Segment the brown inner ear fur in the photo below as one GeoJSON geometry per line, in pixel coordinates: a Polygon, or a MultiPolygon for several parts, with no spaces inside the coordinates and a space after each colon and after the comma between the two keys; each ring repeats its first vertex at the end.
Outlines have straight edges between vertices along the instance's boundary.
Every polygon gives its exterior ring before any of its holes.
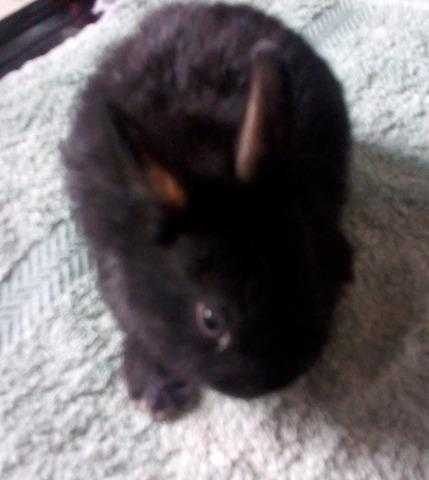
{"type": "Polygon", "coordinates": [[[182,209],[186,207],[187,201],[187,197],[185,191],[174,176],[164,168],[157,164],[151,164],[148,169],[148,178],[150,187],[160,202],[166,206],[177,209],[182,209]]]}
{"type": "Polygon", "coordinates": [[[239,140],[239,145],[236,163],[236,172],[239,179],[243,181],[251,180],[255,176],[258,165],[258,160],[262,154],[263,147],[264,148],[262,135],[263,123],[262,107],[263,101],[262,94],[258,79],[252,78],[252,84],[243,124],[239,140]]]}
{"type": "Polygon", "coordinates": [[[267,40],[262,40],[254,46],[249,96],[239,137],[236,161],[236,174],[241,181],[249,182],[257,175],[260,163],[270,147],[269,138],[273,136],[270,128],[276,120],[278,112],[276,107],[281,103],[281,99],[283,94],[281,73],[279,69],[281,58],[276,45],[267,40]]]}

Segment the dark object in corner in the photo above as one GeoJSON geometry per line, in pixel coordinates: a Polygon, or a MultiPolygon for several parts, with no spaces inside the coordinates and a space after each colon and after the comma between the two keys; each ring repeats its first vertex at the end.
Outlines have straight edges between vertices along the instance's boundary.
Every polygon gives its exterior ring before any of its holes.
{"type": "Polygon", "coordinates": [[[284,387],[306,371],[318,357],[329,336],[333,313],[344,285],[352,279],[352,251],[340,227],[348,180],[349,124],[341,87],[324,61],[301,38],[274,18],[248,6],[195,3],[188,4],[172,3],[145,17],[137,34],[112,49],[88,83],[78,105],[73,130],[63,150],[69,190],[98,267],[101,292],[126,335],[124,347],[124,370],[131,398],[144,401],[156,420],[170,418],[194,404],[201,387],[210,387],[237,397],[253,397],[284,387]]]}
{"type": "Polygon", "coordinates": [[[18,68],[29,60],[45,53],[68,37],[74,34],[86,25],[95,21],[97,18],[91,11],[95,0],[37,0],[0,21],[0,77],[13,70],[18,68]]]}

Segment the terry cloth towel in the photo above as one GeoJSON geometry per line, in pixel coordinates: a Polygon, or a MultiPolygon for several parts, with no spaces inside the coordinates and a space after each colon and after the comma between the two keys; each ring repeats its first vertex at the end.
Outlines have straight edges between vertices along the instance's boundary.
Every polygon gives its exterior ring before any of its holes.
{"type": "Polygon", "coordinates": [[[335,336],[317,365],[289,389],[254,401],[233,400],[212,392],[206,394],[199,409],[173,424],[156,424],[129,403],[119,373],[121,336],[96,292],[93,272],[84,247],[70,219],[69,205],[62,189],[62,169],[57,145],[67,133],[74,99],[106,48],[135,29],[142,15],[161,2],[154,0],[119,0],[113,3],[101,20],[41,58],[35,60],[0,80],[0,478],[6,480],[188,479],[205,480],[289,479],[294,480],[427,480],[429,476],[429,4],[425,1],[254,0],[250,3],[268,10],[302,33],[330,63],[343,84],[354,127],[353,186],[344,221],[345,230],[356,248],[356,279],[337,310],[335,336]]]}

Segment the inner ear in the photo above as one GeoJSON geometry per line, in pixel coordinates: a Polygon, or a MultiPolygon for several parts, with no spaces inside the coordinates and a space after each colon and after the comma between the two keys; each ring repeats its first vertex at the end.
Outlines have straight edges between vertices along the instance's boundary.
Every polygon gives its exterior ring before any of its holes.
{"type": "Polygon", "coordinates": [[[186,214],[186,208],[188,204],[188,197],[179,180],[168,170],[159,164],[152,161],[151,159],[146,158],[143,160],[144,166],[134,170],[134,174],[131,180],[131,188],[138,193],[138,197],[144,200],[144,206],[142,203],[142,219],[145,223],[148,230],[156,242],[160,244],[167,245],[173,242],[179,234],[186,214]]]}
{"type": "Polygon", "coordinates": [[[177,210],[181,210],[185,208],[187,204],[187,196],[184,189],[177,178],[165,168],[158,164],[149,162],[147,170],[147,178],[150,190],[152,191],[156,199],[164,206],[177,210]]]}
{"type": "Polygon", "coordinates": [[[261,40],[255,46],[252,52],[252,60],[250,86],[247,101],[238,139],[236,157],[236,174],[241,181],[248,182],[255,178],[262,166],[264,160],[276,145],[284,139],[287,127],[285,124],[291,110],[289,77],[286,71],[280,48],[269,40],[261,40]]]}
{"type": "Polygon", "coordinates": [[[149,139],[141,127],[128,115],[113,104],[109,104],[108,108],[113,125],[123,147],[121,158],[124,173],[127,176],[132,188],[136,191],[145,192],[157,203],[169,208],[177,210],[185,208],[187,203],[187,196],[183,187],[175,175],[156,161],[156,155],[151,147],[149,139]]]}

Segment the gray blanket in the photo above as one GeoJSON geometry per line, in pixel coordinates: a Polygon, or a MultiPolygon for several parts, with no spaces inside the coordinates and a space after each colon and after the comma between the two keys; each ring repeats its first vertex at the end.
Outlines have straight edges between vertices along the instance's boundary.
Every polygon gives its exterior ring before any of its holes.
{"type": "Polygon", "coordinates": [[[263,479],[320,480],[349,479],[424,480],[429,479],[429,5],[423,0],[295,0],[281,1],[255,0],[251,2],[273,13],[304,34],[330,63],[343,83],[354,127],[353,186],[343,225],[356,249],[356,281],[347,291],[337,311],[335,336],[317,365],[288,390],[252,402],[233,400],[209,391],[199,409],[174,424],[155,424],[128,401],[119,373],[121,336],[95,290],[94,275],[85,249],[71,221],[69,205],[62,188],[62,174],[58,146],[68,131],[69,113],[81,86],[108,45],[133,31],[142,15],[160,0],[117,0],[98,24],[89,27],[48,54],[0,80],[0,479],[47,479],[232,480],[263,479]]]}

